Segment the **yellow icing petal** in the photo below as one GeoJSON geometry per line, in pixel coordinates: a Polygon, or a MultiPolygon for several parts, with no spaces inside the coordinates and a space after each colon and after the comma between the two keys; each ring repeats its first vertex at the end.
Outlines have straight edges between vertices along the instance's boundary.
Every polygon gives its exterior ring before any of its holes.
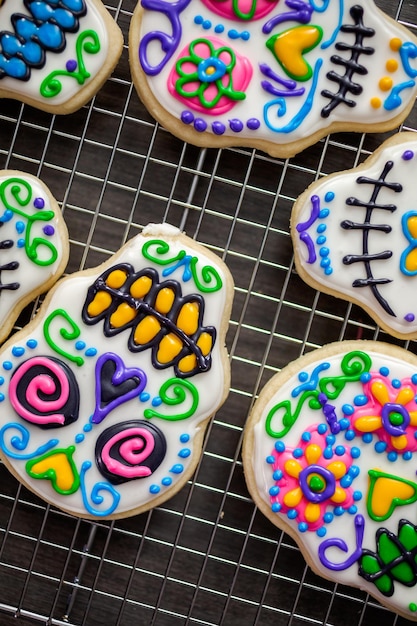
{"type": "Polygon", "coordinates": [[[312,523],[316,522],[320,517],[320,506],[317,504],[309,502],[306,507],[305,510],[305,517],[307,522],[312,523]]]}
{"type": "Polygon", "coordinates": [[[336,461],[329,464],[326,469],[332,472],[336,479],[339,479],[343,477],[346,473],[347,469],[345,464],[341,461],[336,461]]]}
{"type": "Polygon", "coordinates": [[[407,439],[405,435],[400,435],[402,436],[395,437],[391,437],[391,442],[393,446],[394,447],[398,450],[403,450],[407,445],[407,439]]]}
{"type": "Polygon", "coordinates": [[[397,404],[401,404],[403,406],[407,405],[410,401],[412,401],[415,395],[413,391],[410,387],[403,387],[399,392],[395,401],[397,404]]]}
{"type": "Polygon", "coordinates": [[[286,493],[283,499],[283,501],[286,506],[290,508],[294,508],[298,506],[301,501],[303,495],[300,487],[298,487],[286,493]]]}
{"type": "Polygon", "coordinates": [[[346,501],[346,491],[339,486],[336,486],[334,494],[332,495],[330,499],[335,503],[340,504],[346,501]]]}
{"type": "Polygon", "coordinates": [[[309,444],[311,445],[308,445],[305,451],[305,455],[307,460],[309,464],[316,464],[320,458],[322,453],[321,449],[318,445],[314,444],[309,444]]]}
{"type": "Polygon", "coordinates": [[[357,429],[361,432],[373,432],[382,427],[382,421],[381,417],[377,416],[372,416],[368,415],[370,416],[365,416],[357,419],[354,424],[357,429]]]}
{"type": "Polygon", "coordinates": [[[415,426],[417,426],[417,412],[415,411],[411,412],[409,412],[410,421],[410,425],[415,426]]]}
{"type": "Polygon", "coordinates": [[[372,393],[376,400],[382,405],[387,404],[390,400],[389,395],[386,386],[383,382],[379,381],[372,382],[371,389],[372,393]]]}
{"type": "Polygon", "coordinates": [[[302,469],[299,463],[294,459],[289,459],[285,462],[284,466],[285,472],[290,476],[296,478],[298,478],[300,473],[302,469]]]}

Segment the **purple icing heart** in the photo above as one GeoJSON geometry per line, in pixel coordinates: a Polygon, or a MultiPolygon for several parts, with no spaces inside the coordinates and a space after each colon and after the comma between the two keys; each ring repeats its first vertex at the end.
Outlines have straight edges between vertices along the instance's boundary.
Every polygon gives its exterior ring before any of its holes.
{"type": "Polygon", "coordinates": [[[94,413],[91,419],[92,423],[98,424],[113,410],[123,403],[131,399],[139,396],[145,388],[147,381],[147,377],[145,373],[142,369],[134,367],[126,367],[122,359],[116,354],[108,352],[99,357],[96,363],[95,374],[95,408],[94,413]]]}

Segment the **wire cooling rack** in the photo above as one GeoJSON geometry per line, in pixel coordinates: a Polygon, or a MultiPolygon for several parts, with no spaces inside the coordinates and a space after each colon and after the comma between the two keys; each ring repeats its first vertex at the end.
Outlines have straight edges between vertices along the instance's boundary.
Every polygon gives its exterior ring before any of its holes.
{"type": "MultiPolygon", "coordinates": [[[[203,626],[400,625],[406,623],[360,591],[325,581],[311,573],[294,542],[259,513],[247,493],[239,450],[246,417],[260,389],[275,372],[306,351],[332,341],[360,337],[395,342],[417,352],[415,344],[396,341],[381,332],[364,312],[342,301],[317,293],[304,285],[294,271],[288,221],[293,202],[309,183],[325,174],[352,167],[365,159],[388,135],[337,134],[325,139],[291,160],[272,159],[255,150],[201,150],[175,139],[149,116],[132,88],[126,47],[114,74],[90,104],[68,117],[56,117],[9,100],[0,101],[0,169],[18,169],[40,176],[62,206],[72,242],[68,272],[99,264],[149,222],[169,221],[211,248],[228,263],[236,281],[235,298],[227,342],[233,369],[230,397],[209,426],[202,459],[192,480],[173,498],[151,512],[122,521],[94,523],[73,518],[44,503],[20,485],[0,463],[0,625],[28,626],[34,624],[90,626],[203,626]]],[[[390,15],[417,32],[417,8],[414,0],[387,0],[378,4],[390,15]]],[[[135,0],[110,0],[105,4],[127,37],[135,0]]],[[[38,300],[21,314],[16,329],[27,323],[37,308],[38,300]]],[[[417,131],[416,105],[403,128],[417,131]]]]}

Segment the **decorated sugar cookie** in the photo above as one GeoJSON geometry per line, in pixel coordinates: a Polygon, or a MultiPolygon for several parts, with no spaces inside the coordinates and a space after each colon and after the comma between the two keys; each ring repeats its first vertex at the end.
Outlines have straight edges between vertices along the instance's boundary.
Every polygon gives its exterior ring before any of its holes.
{"type": "Polygon", "coordinates": [[[333,174],[314,183],[302,194],[294,205],[291,221],[291,228],[297,270],[302,278],[315,288],[359,304],[388,332],[400,338],[417,338],[417,261],[416,236],[417,212],[415,186],[415,178],[417,163],[417,135],[413,133],[399,133],[386,142],[359,168],[333,174]]]}
{"type": "Polygon", "coordinates": [[[149,225],[103,265],[65,278],[52,290],[34,321],[5,345],[0,355],[2,374],[0,390],[0,454],[6,465],[21,482],[47,501],[77,516],[98,519],[123,517],[147,510],[172,496],[190,477],[200,457],[204,434],[209,418],[225,400],[229,390],[229,365],[224,343],[233,294],[233,283],[227,268],[218,257],[169,225],[149,225]]]}
{"type": "Polygon", "coordinates": [[[285,368],[268,382],[255,404],[245,430],[243,457],[245,475],[250,493],[262,512],[277,526],[290,534],[298,543],[309,565],[319,574],[333,581],[363,589],[392,610],[412,620],[417,620],[417,489],[416,470],[417,448],[417,356],[398,347],[376,342],[357,341],[331,344],[298,359],[285,368]]]}
{"type": "Polygon", "coordinates": [[[140,97],[152,115],[176,136],[200,146],[218,147],[243,145],[262,149],[274,156],[292,156],[331,132],[343,130],[368,131],[385,131],[395,127],[409,114],[417,94],[417,39],[407,30],[378,10],[372,0],[343,0],[339,2],[307,0],[142,0],[137,5],[130,27],[129,50],[133,78],[140,97]]]}
{"type": "Polygon", "coordinates": [[[96,93],[111,73],[121,55],[123,40],[120,29],[99,0],[1,0],[0,5],[0,97],[14,98],[51,113],[70,113],[81,107],[96,93]]]}
{"type": "Polygon", "coordinates": [[[69,250],[67,230],[59,206],[45,185],[37,178],[19,171],[3,170],[0,174],[0,343],[6,338],[23,308],[38,295],[48,290],[64,271],[68,260],[69,250]]]}

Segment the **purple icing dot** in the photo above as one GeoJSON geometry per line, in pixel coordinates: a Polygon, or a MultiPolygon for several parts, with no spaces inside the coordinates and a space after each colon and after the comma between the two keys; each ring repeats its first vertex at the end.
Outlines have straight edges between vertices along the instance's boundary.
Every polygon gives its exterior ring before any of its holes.
{"type": "Polygon", "coordinates": [[[246,123],[247,127],[251,130],[255,130],[259,128],[260,126],[260,120],[259,120],[256,118],[250,118],[246,123]]]}
{"type": "Polygon", "coordinates": [[[190,111],[183,111],[181,114],[181,121],[186,124],[191,124],[194,120],[194,116],[192,112],[190,111]]]}
{"type": "Polygon", "coordinates": [[[412,313],[407,313],[409,314],[405,315],[404,320],[408,322],[413,322],[415,319],[415,315],[412,313]]]}
{"type": "Polygon", "coordinates": [[[240,120],[236,118],[229,120],[230,129],[234,132],[241,132],[243,128],[243,122],[240,120]]]}
{"type": "Polygon", "coordinates": [[[48,236],[52,236],[55,232],[55,230],[53,226],[51,225],[46,225],[43,229],[44,234],[48,236]]]}
{"type": "Polygon", "coordinates": [[[37,199],[36,197],[33,203],[35,208],[40,209],[44,208],[45,204],[45,202],[43,198],[39,197],[37,199]]]}
{"type": "Polygon", "coordinates": [[[70,59],[66,64],[66,70],[69,72],[73,72],[75,71],[77,67],[77,63],[76,60],[72,59],[70,59]]]}
{"type": "Polygon", "coordinates": [[[204,120],[200,118],[196,118],[194,121],[194,128],[199,132],[204,132],[207,128],[207,124],[204,120]]]}
{"type": "Polygon", "coordinates": [[[411,160],[414,156],[414,152],[411,150],[406,150],[402,155],[402,159],[405,160],[411,160]]]}
{"type": "Polygon", "coordinates": [[[212,129],[214,134],[219,135],[225,134],[224,133],[226,129],[225,125],[222,122],[218,121],[214,121],[212,124],[212,129]]]}

